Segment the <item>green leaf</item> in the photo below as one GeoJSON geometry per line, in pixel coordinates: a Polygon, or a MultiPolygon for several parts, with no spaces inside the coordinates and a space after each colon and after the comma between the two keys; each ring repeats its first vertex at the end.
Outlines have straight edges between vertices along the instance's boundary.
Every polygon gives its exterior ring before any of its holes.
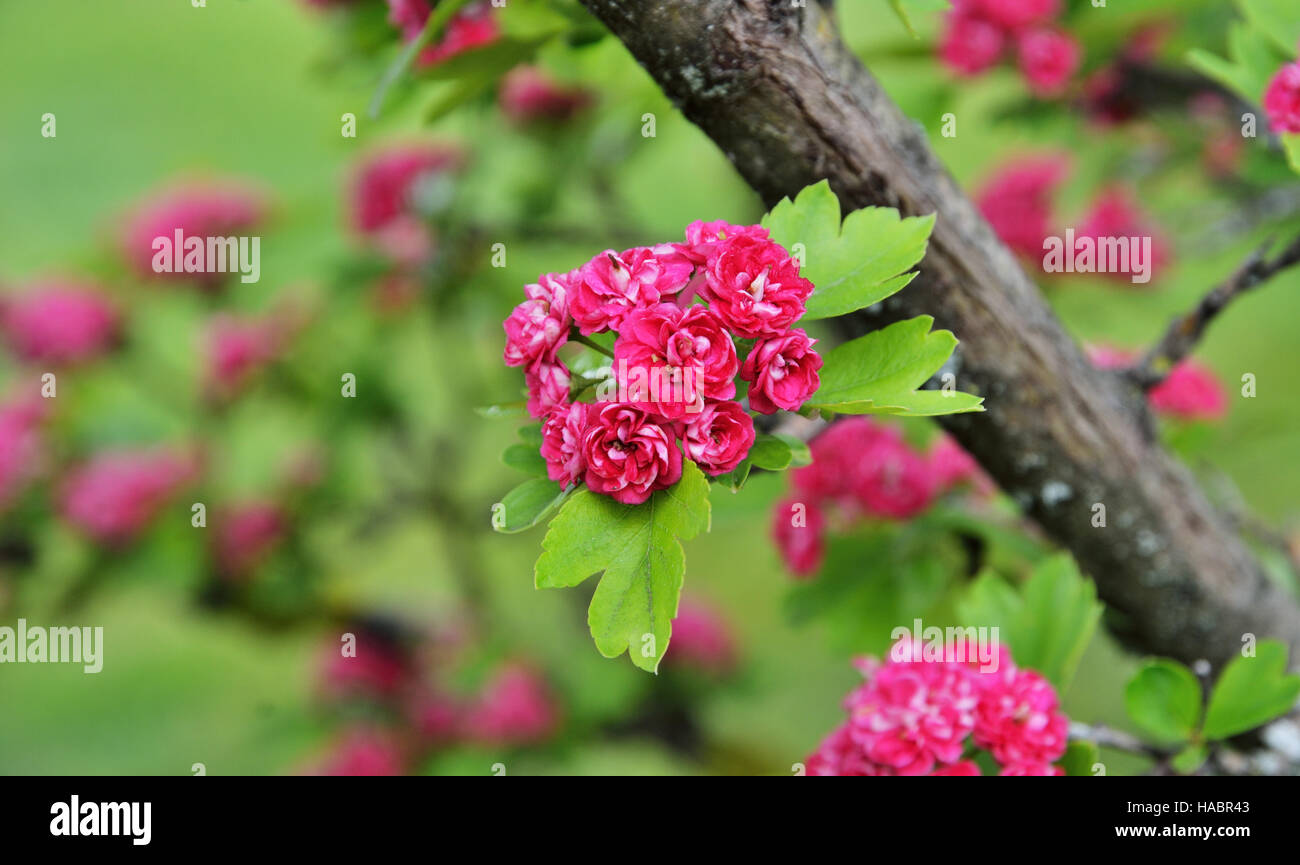
{"type": "Polygon", "coordinates": [[[560,489],[557,483],[544,477],[529,479],[513,489],[493,508],[493,526],[498,532],[510,534],[524,531],[542,522],[554,512],[569,495],[569,491],[560,489]]]}
{"type": "Polygon", "coordinates": [[[1191,65],[1233,90],[1248,103],[1259,104],[1270,81],[1290,55],[1281,52],[1267,32],[1233,21],[1228,30],[1229,61],[1200,50],[1194,50],[1188,55],[1191,65]]]}
{"type": "Polygon", "coordinates": [[[1280,137],[1287,155],[1289,164],[1293,171],[1300,173],[1300,134],[1285,134],[1280,137]]]}
{"type": "Polygon", "coordinates": [[[747,458],[740,462],[733,471],[715,477],[715,481],[734,493],[739,492],[743,487],[751,471],[753,463],[747,458]]]}
{"type": "Polygon", "coordinates": [[[1190,774],[1196,771],[1204,762],[1208,754],[1208,750],[1204,744],[1190,744],[1172,758],[1171,764],[1175,770],[1182,774],[1190,774]]]}
{"type": "Polygon", "coordinates": [[[784,440],[775,436],[766,434],[759,434],[756,439],[748,454],[748,459],[754,466],[771,471],[782,471],[791,465],[793,455],[790,445],[784,440]]]}
{"type": "Polygon", "coordinates": [[[827,180],[803,189],[793,201],[784,198],[762,221],[774,239],[793,253],[800,244],[803,249],[801,274],[815,284],[802,320],[813,320],[842,315],[872,305],[901,290],[916,274],[906,272],[923,258],[934,222],[934,216],[902,218],[895,209],[870,207],[852,212],[841,222],[841,207],[827,180]]]}
{"type": "Polygon", "coordinates": [[[536,564],[535,580],[537,588],[574,587],[596,573],[603,573],[589,607],[588,623],[598,649],[605,657],[615,658],[627,650],[634,665],[655,673],[669,643],[672,619],[676,616],[686,563],[680,542],[709,529],[710,511],[707,479],[694,463],[686,460],[681,481],[674,487],[657,492],[641,505],[627,506],[584,488],[572,496],[552,522],[542,545],[543,551],[536,564]]]}
{"type": "Polygon", "coordinates": [[[515,66],[532,60],[542,45],[555,35],[556,30],[524,38],[501,38],[477,48],[458,53],[420,72],[421,79],[439,81],[473,79],[490,83],[494,82],[515,66]]]}
{"type": "Polygon", "coordinates": [[[494,81],[487,77],[469,77],[445,83],[423,109],[423,118],[425,123],[432,124],[472,101],[490,89],[494,81]]]}
{"type": "Polygon", "coordinates": [[[1093,742],[1081,740],[1076,740],[1069,743],[1061,762],[1067,776],[1094,776],[1094,767],[1100,760],[1100,754],[1098,746],[1093,742]]]}
{"type": "Polygon", "coordinates": [[[898,322],[836,347],[825,356],[820,376],[821,385],[804,406],[829,410],[844,414],[878,413],[917,416],[948,414],[981,410],[982,398],[953,391],[918,391],[947,361],[958,341],[949,331],[929,331],[934,319],[929,316],[898,322]]]}
{"type": "Polygon", "coordinates": [[[1273,44],[1287,58],[1294,58],[1300,41],[1300,17],[1297,13],[1295,0],[1238,0],[1238,4],[1246,18],[1253,24],[1258,32],[1270,38],[1273,44]]]}
{"type": "Polygon", "coordinates": [[[910,17],[909,8],[912,12],[931,11],[942,11],[950,8],[947,0],[887,0],[890,6],[913,38],[918,38],[910,17]]]}
{"type": "Polygon", "coordinates": [[[502,460],[505,465],[526,473],[542,476],[546,476],[547,472],[546,461],[535,446],[519,443],[508,446],[502,455],[502,460]]]}
{"type": "Polygon", "coordinates": [[[1201,713],[1202,691],[1196,676],[1182,664],[1166,659],[1154,659],[1146,662],[1126,685],[1124,696],[1127,712],[1134,722],[1146,732],[1162,740],[1183,742],[1193,738],[1201,713]]]}
{"type": "Polygon", "coordinates": [[[1016,664],[1038,670],[1062,691],[1067,686],[1094,632],[1102,611],[1102,605],[1097,601],[1095,585],[1083,577],[1067,553],[1045,559],[1037,565],[1019,593],[994,573],[986,572],[978,577],[958,607],[963,622],[979,626],[999,627],[999,637],[1010,649],[1016,664]]]}
{"type": "Polygon", "coordinates": [[[1300,676],[1286,674],[1287,648],[1281,641],[1268,640],[1257,643],[1255,657],[1239,657],[1230,662],[1221,673],[1210,698],[1203,733],[1205,740],[1219,740],[1257,727],[1291,710],[1300,694],[1300,676]]]}
{"type": "Polygon", "coordinates": [[[788,592],[783,606],[786,617],[793,626],[815,621],[826,633],[834,649],[847,653],[880,653],[892,646],[894,630],[901,625],[908,626],[918,617],[928,619],[937,613],[965,554],[952,539],[916,533],[907,527],[861,531],[829,540],[824,564],[814,579],[798,581],[788,592]]]}
{"type": "Polygon", "coordinates": [[[775,437],[786,443],[791,453],[790,467],[800,467],[811,465],[813,460],[809,444],[791,435],[776,432],[775,437]]]}

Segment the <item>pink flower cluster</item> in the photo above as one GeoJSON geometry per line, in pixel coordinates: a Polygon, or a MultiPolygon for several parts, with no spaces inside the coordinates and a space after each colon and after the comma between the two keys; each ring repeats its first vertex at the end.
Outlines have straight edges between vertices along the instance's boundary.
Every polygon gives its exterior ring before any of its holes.
{"type": "Polygon", "coordinates": [[[848,720],[831,733],[805,762],[807,775],[901,776],[910,775],[981,775],[971,756],[976,749],[985,750],[1000,766],[1002,776],[1064,775],[1063,769],[1053,764],[1065,754],[1069,720],[1060,710],[1057,695],[1051,684],[1035,671],[1017,668],[1003,646],[996,671],[983,671],[976,662],[925,659],[919,647],[905,639],[894,645],[884,663],[870,657],[857,662],[867,680],[845,699],[848,720]]]}
{"type": "Polygon", "coordinates": [[[400,742],[388,732],[372,725],[359,725],[347,730],[332,746],[330,752],[317,763],[303,769],[300,774],[315,776],[358,777],[383,777],[398,776],[405,773],[409,757],[400,742]]]}
{"type": "Polygon", "coordinates": [[[812,464],[791,472],[793,491],[774,508],[772,527],[773,538],[788,568],[797,576],[806,577],[818,572],[824,558],[828,515],[834,517],[837,527],[865,518],[907,520],[925,511],[945,491],[968,484],[985,495],[994,487],[972,458],[949,438],[939,438],[926,453],[909,446],[897,428],[859,417],[840,420],[811,442],[812,464]]]}
{"type": "Polygon", "coordinates": [[[204,390],[210,399],[221,401],[228,400],[242,391],[252,378],[278,356],[282,348],[284,334],[277,320],[222,314],[215,317],[208,326],[206,334],[206,361],[204,390]]]}
{"type": "Polygon", "coordinates": [[[726,620],[715,610],[699,601],[683,598],[679,604],[677,616],[672,623],[671,642],[665,654],[665,661],[669,668],[691,669],[713,677],[722,677],[732,672],[737,665],[738,655],[733,636],[726,620]]]}
{"type": "Polygon", "coordinates": [[[46,415],[43,400],[34,394],[16,394],[0,404],[0,514],[11,507],[21,493],[40,472],[45,452],[40,426],[46,415]]]}
{"type": "Polygon", "coordinates": [[[1263,97],[1263,106],[1269,120],[1270,127],[1279,134],[1285,133],[1300,134],[1300,61],[1282,66],[1268,86],[1263,97]]]}
{"type": "MultiPolygon", "coordinates": [[[[1042,269],[1047,237],[1061,233],[1053,225],[1054,203],[1057,191],[1070,172],[1068,158],[1061,153],[1020,158],[996,171],[984,184],[975,197],[977,205],[996,233],[1010,248],[1042,269]]],[[[1172,261],[1172,252],[1162,234],[1140,210],[1126,191],[1118,187],[1103,190],[1091,203],[1074,233],[1076,240],[1087,237],[1096,240],[1102,238],[1152,237],[1152,279],[1172,261]]],[[[1104,275],[1130,285],[1132,270],[1125,272],[1109,272],[1104,275]]]]}
{"type": "Polygon", "coordinates": [[[245,234],[265,217],[267,206],[264,196],[250,188],[232,182],[188,184],[165,190],[146,201],[127,217],[121,237],[123,254],[140,277],[148,280],[193,281],[206,290],[216,290],[227,278],[227,273],[215,272],[186,273],[182,272],[155,272],[153,264],[156,253],[154,241],[161,237],[173,243],[177,230],[185,237],[225,237],[245,234]]]}
{"type": "MultiPolygon", "coordinates": [[[[435,65],[457,55],[496,41],[500,36],[500,29],[488,0],[480,0],[467,6],[456,14],[448,24],[440,42],[424,49],[418,59],[418,65],[425,67],[435,65]]],[[[427,20],[436,4],[436,0],[387,0],[390,23],[402,31],[404,42],[414,41],[423,30],[427,20]]]]}
{"type": "MultiPolygon", "coordinates": [[[[1211,369],[1193,360],[1187,359],[1176,365],[1162,382],[1147,393],[1149,403],[1156,412],[1185,420],[1219,420],[1226,414],[1228,406],[1228,394],[1211,369]]],[[[1101,369],[1121,369],[1131,365],[1139,359],[1136,352],[1105,346],[1085,346],[1087,354],[1093,365],[1101,369]]]]}
{"type": "Polygon", "coordinates": [[[211,536],[212,557],[218,578],[229,581],[240,581],[250,576],[282,541],[288,532],[289,516],[283,507],[272,501],[254,500],[225,507],[214,515],[211,536]]]}
{"type": "Polygon", "coordinates": [[[529,393],[528,412],[543,420],[543,453],[550,478],[565,486],[580,482],[625,504],[637,504],[681,479],[683,452],[711,476],[730,472],[746,457],[755,439],[753,420],[737,400],[736,376],[748,383],[749,409],[762,413],[797,410],[818,387],[822,361],[804,330],[792,328],[802,315],[813,284],[799,275],[799,263],[761,227],[695,222],[686,230],[686,242],[600,253],[580,268],[565,274],[547,274],[525,289],[526,298],[504,321],[506,365],[523,368],[529,393]],[[618,398],[592,403],[571,402],[569,370],[557,353],[570,339],[614,331],[611,384],[618,398]],[[737,339],[755,341],[742,362],[737,350],[737,339]]]}
{"type": "Polygon", "coordinates": [[[958,76],[969,77],[984,72],[1010,53],[1015,55],[1020,70],[1033,93],[1041,97],[1054,97],[1062,94],[1081,62],[1082,50],[1078,41],[1052,24],[1061,11],[1060,0],[954,0],[952,11],[948,14],[939,46],[939,55],[943,63],[958,76]]]}
{"type": "Polygon", "coordinates": [[[417,184],[429,176],[458,169],[464,156],[453,147],[430,143],[393,145],[371,153],[359,165],[352,176],[350,193],[352,222],[355,230],[392,260],[403,265],[414,265],[427,258],[432,249],[428,230],[417,214],[412,200],[417,184]]]}
{"type": "Polygon", "coordinates": [[[511,70],[503,79],[499,91],[499,103],[504,116],[516,125],[525,126],[542,123],[556,123],[568,121],[592,103],[592,92],[582,87],[566,87],[556,82],[540,68],[527,65],[521,65],[511,70]]]}
{"type": "Polygon", "coordinates": [[[60,503],[62,516],[93,540],[108,547],[122,547],[134,540],[153,520],[173,496],[197,477],[199,467],[195,456],[170,449],[149,449],[102,452],[72,471],[65,480],[60,503]]]}
{"type": "Polygon", "coordinates": [[[116,308],[98,287],[81,282],[57,281],[33,285],[20,294],[0,298],[0,333],[16,356],[26,362],[61,365],[77,364],[95,359],[113,347],[120,335],[121,319],[116,308]]]}
{"type": "MultiPolygon", "coordinates": [[[[356,626],[356,656],[344,657],[335,643],[323,654],[318,681],[318,693],[330,706],[363,701],[388,718],[382,729],[358,728],[367,734],[359,738],[383,748],[359,748],[360,754],[383,753],[391,757],[387,772],[335,770],[325,774],[401,774],[419,757],[457,744],[503,747],[525,746],[544,742],[557,734],[563,718],[560,707],[543,677],[532,666],[509,660],[497,666],[475,692],[452,691],[444,684],[445,672],[439,665],[453,662],[451,657],[463,647],[442,639],[427,645],[365,626],[356,626]]],[[[350,733],[344,736],[327,766],[350,763],[343,757],[354,752],[350,733]]],[[[381,761],[360,760],[354,768],[375,769],[381,761]]]]}

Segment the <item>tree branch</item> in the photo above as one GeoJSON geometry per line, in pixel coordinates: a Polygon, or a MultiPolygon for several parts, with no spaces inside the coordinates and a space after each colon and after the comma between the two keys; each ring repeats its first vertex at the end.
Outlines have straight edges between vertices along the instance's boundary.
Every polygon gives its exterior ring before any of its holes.
{"type": "Polygon", "coordinates": [[[1300,237],[1294,241],[1273,259],[1265,257],[1275,241],[1271,238],[1253,252],[1235,273],[1204,296],[1195,308],[1172,321],[1161,340],[1127,373],[1139,387],[1149,390],[1164,381],[1175,366],[1190,354],[1208,327],[1232,301],[1286,269],[1300,263],[1300,237]]]}
{"type": "MultiPolygon", "coordinates": [[[[690,120],[707,132],[768,206],[826,178],[847,210],[881,204],[911,215],[937,213],[938,220],[918,279],[884,306],[886,318],[931,314],[963,340],[952,366],[961,388],[987,397],[987,413],[946,417],[940,421],[1054,541],[1069,549],[1095,581],[1112,614],[1112,628],[1135,647],[1191,662],[1204,657],[1218,665],[1237,652],[1243,632],[1283,638],[1300,660],[1300,611],[1291,595],[1270,582],[1228,522],[1211,506],[1186,469],[1157,446],[1144,423],[1144,395],[1121,377],[1093,369],[1052,314],[1037,289],[933,154],[919,125],[907,118],[843,44],[826,12],[816,3],[801,8],[782,0],[581,0],[619,37],[690,120]]],[[[846,338],[879,326],[880,318],[859,314],[831,321],[846,338]]]]}

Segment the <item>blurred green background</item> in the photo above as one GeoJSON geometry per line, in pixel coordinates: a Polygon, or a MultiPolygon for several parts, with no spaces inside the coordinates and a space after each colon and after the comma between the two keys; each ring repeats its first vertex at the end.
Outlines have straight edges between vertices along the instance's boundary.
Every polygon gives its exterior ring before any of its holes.
{"type": "MultiPolygon", "coordinates": [[[[333,389],[341,371],[365,368],[360,387],[383,390],[427,461],[411,460],[379,430],[348,431],[327,443],[342,465],[343,511],[311,527],[324,595],[338,601],[432,620],[457,615],[471,585],[487,631],[545,668],[572,723],[559,744],[525,751],[511,765],[511,774],[738,771],[786,775],[841,718],[840,700],[859,677],[820,625],[791,626],[783,609],[789,581],[767,536],[770,506],[785,482],[757,476],[738,497],[715,491],[713,531],[687,545],[687,592],[724,612],[744,658],[737,678],[696,698],[705,750],[688,756],[652,736],[603,734],[605,720],[625,716],[646,688],[645,675],[622,659],[601,659],[582,624],[582,598],[532,589],[532,568],[542,531],[502,537],[489,531],[489,508],[518,478],[498,460],[517,424],[482,418],[472,408],[517,398],[519,378],[500,364],[501,320],[540,271],[568,269],[594,252],[590,242],[512,241],[506,269],[482,268],[461,285],[454,303],[375,323],[358,288],[337,275],[349,244],[343,192],[348,169],[370,145],[421,135],[418,100],[407,100],[379,121],[366,116],[374,70],[327,71],[337,38],[326,19],[289,0],[210,1],[204,9],[179,0],[0,2],[0,284],[17,284],[43,274],[100,270],[117,216],[146,193],[180,176],[248,178],[269,190],[277,205],[264,233],[261,283],[232,287],[231,307],[258,311],[275,289],[303,282],[323,285],[321,327],[291,361],[299,374],[333,389]],[[383,511],[394,465],[399,476],[431,472],[451,490],[465,523],[418,510],[383,511]],[[377,530],[357,538],[352,507],[384,513],[377,530]],[[455,441],[454,460],[439,460],[424,442],[455,441]],[[358,115],[356,140],[339,136],[344,112],[358,115]],[[39,135],[44,112],[57,114],[57,139],[39,135]]],[[[92,677],[65,665],[0,666],[0,773],[187,773],[197,761],[211,774],[291,772],[320,754],[333,730],[312,699],[315,660],[333,632],[311,626],[270,629],[195,604],[198,556],[187,511],[177,510],[148,549],[112,566],[75,620],[106,629],[105,669],[92,677]]],[[[1133,172],[1134,152],[1155,146],[1128,129],[1095,130],[1065,112],[999,121],[998,106],[1017,97],[1020,85],[1005,69],[960,90],[916,50],[881,1],[841,3],[844,32],[908,113],[929,129],[938,155],[972,187],[1010,154],[1045,149],[1070,150],[1076,167],[1065,200],[1077,213],[1099,180],[1126,175],[1141,183],[1142,202],[1176,241],[1178,263],[1153,291],[1128,290],[1082,278],[1056,281],[1048,294],[1079,340],[1144,346],[1258,242],[1261,231],[1225,238],[1217,250],[1197,239],[1230,204],[1193,163],[1149,175],[1133,172]],[[937,136],[945,111],[958,117],[957,138],[937,136]]],[[[460,142],[470,156],[463,197],[485,224],[524,218],[539,177],[580,174],[601,150],[612,193],[575,179],[546,219],[611,232],[611,213],[652,241],[675,238],[692,219],[758,220],[762,208],[707,139],[678,116],[616,43],[556,50],[543,56],[545,64],[600,91],[580,145],[516,135],[489,112],[456,113],[435,126],[434,137],[460,142]],[[645,111],[659,116],[656,139],[637,135],[645,111]]],[[[1195,467],[1230,477],[1255,512],[1280,524],[1296,516],[1300,406],[1290,390],[1299,355],[1300,274],[1292,273],[1241,301],[1212,329],[1198,353],[1228,383],[1231,409],[1222,424],[1165,430],[1195,467]],[[1258,398],[1240,399],[1236,384],[1247,371],[1258,376],[1258,398]]],[[[197,365],[192,349],[203,310],[193,297],[162,289],[136,294],[132,332],[141,352],[126,369],[68,380],[60,398],[87,400],[75,434],[84,445],[185,432],[197,365]]],[[[256,490],[270,463],[313,420],[275,395],[257,392],[235,409],[221,433],[228,491],[256,490]]],[[[1122,683],[1134,664],[1103,636],[1094,640],[1064,705],[1073,718],[1120,723],[1122,683]]],[[[65,585],[90,554],[62,529],[52,525],[39,541],[43,554],[16,596],[34,608],[65,585]]],[[[1191,33],[1212,39],[1230,4],[1167,2],[1137,8],[1189,16],[1191,33]]],[[[493,757],[472,750],[446,755],[427,770],[489,774],[493,757]]]]}

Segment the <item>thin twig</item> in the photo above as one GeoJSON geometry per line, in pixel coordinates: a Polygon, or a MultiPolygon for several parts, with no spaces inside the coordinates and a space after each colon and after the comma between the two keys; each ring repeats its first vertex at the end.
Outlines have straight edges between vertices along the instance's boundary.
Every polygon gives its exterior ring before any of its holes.
{"type": "Polygon", "coordinates": [[[1157,759],[1166,759],[1171,752],[1144,742],[1131,734],[1102,725],[1092,725],[1079,722],[1071,722],[1069,726],[1069,735],[1072,740],[1081,740],[1091,742],[1097,745],[1157,759]]]}
{"type": "Polygon", "coordinates": [[[1208,327],[1233,300],[1267,281],[1280,272],[1300,262],[1300,237],[1295,240],[1274,258],[1268,259],[1265,255],[1274,242],[1271,238],[1250,255],[1233,275],[1206,294],[1194,309],[1172,321],[1162,338],[1127,374],[1139,387],[1148,390],[1163,382],[1173,368],[1190,354],[1208,327]]]}
{"type": "Polygon", "coordinates": [[[588,337],[575,332],[570,335],[569,340],[583,345],[611,358],[615,357],[613,352],[588,337]]]}

